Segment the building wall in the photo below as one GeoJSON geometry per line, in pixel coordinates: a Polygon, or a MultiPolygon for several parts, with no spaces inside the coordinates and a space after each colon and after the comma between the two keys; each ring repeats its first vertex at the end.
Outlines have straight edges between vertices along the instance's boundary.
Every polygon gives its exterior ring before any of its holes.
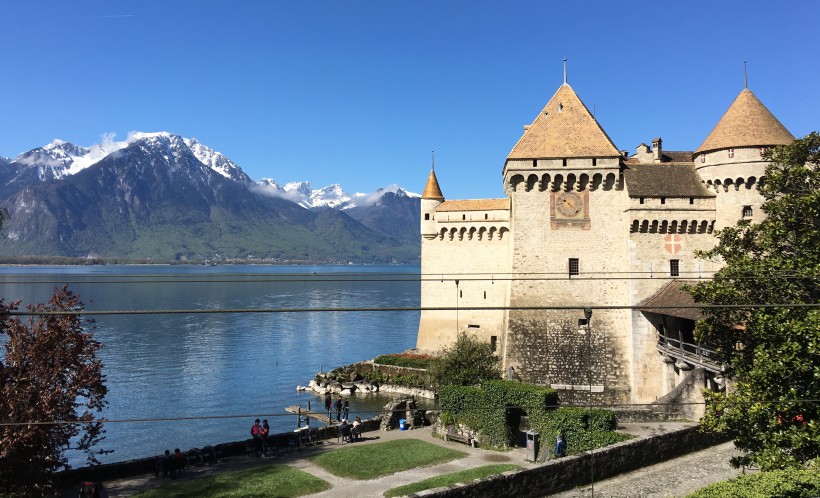
{"type": "Polygon", "coordinates": [[[487,220],[483,220],[485,212],[456,212],[436,213],[436,236],[422,239],[422,260],[421,305],[423,309],[434,307],[450,309],[438,311],[422,311],[416,348],[427,351],[437,351],[453,343],[459,332],[464,332],[483,341],[492,342],[494,336],[497,350],[501,351],[504,346],[504,332],[505,308],[508,300],[510,256],[508,210],[503,213],[487,212],[487,220]],[[489,307],[497,309],[488,312],[469,308],[489,307]]]}
{"type": "MultiPolygon", "coordinates": [[[[631,315],[623,310],[594,310],[590,332],[579,333],[578,319],[583,317],[583,308],[590,306],[623,306],[629,304],[628,280],[616,277],[628,270],[628,244],[624,235],[630,227],[624,214],[629,200],[619,181],[604,181],[607,177],[614,179],[618,170],[597,170],[553,173],[551,179],[592,178],[579,192],[589,197],[588,226],[582,223],[569,226],[550,222],[552,190],[565,188],[569,181],[537,185],[529,181],[519,184],[509,192],[512,202],[512,273],[515,279],[511,284],[508,324],[508,347],[504,359],[505,367],[512,367],[517,377],[525,381],[552,386],[558,390],[562,402],[585,401],[625,401],[630,390],[631,349],[628,332],[631,328],[631,315]],[[578,258],[580,275],[569,276],[569,258],[578,258]],[[516,309],[523,307],[576,307],[568,310],[546,310],[516,309]],[[604,180],[596,183],[596,174],[604,180]]],[[[509,170],[508,176],[513,183],[514,172],[509,170]]],[[[583,187],[583,181],[574,184],[583,187]]]]}
{"type": "Polygon", "coordinates": [[[758,224],[765,217],[760,208],[763,200],[759,193],[758,188],[768,163],[761,156],[762,150],[759,146],[720,150],[698,155],[694,158],[696,170],[709,190],[716,194],[717,229],[732,226],[740,219],[747,219],[758,224]],[[753,216],[746,218],[742,217],[743,206],[752,206],[753,216]]]}

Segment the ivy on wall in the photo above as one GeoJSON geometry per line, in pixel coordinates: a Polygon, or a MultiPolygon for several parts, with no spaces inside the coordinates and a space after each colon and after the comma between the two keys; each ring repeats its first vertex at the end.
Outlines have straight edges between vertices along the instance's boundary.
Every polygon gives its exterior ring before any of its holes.
{"type": "Polygon", "coordinates": [[[446,428],[451,425],[467,427],[477,434],[482,445],[499,448],[506,448],[514,445],[518,436],[518,425],[522,416],[528,416],[531,430],[539,432],[543,441],[542,448],[546,448],[560,432],[567,442],[567,453],[574,453],[609,445],[629,438],[630,436],[614,432],[617,427],[617,420],[613,411],[602,409],[570,408],[558,408],[558,394],[554,389],[511,381],[488,381],[480,387],[444,386],[439,391],[439,398],[442,411],[441,422],[446,428]]]}

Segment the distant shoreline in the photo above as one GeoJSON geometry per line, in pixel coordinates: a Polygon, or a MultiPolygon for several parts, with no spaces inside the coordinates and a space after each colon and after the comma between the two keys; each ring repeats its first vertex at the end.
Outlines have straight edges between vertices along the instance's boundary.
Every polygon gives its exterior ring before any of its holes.
{"type": "Polygon", "coordinates": [[[121,258],[72,258],[56,256],[23,256],[21,257],[0,257],[0,266],[13,266],[17,267],[30,266],[208,266],[247,265],[270,266],[316,266],[323,265],[346,266],[358,266],[391,265],[398,266],[419,264],[416,262],[350,262],[328,261],[288,260],[279,261],[263,260],[189,260],[185,261],[173,260],[133,260],[121,258]]]}

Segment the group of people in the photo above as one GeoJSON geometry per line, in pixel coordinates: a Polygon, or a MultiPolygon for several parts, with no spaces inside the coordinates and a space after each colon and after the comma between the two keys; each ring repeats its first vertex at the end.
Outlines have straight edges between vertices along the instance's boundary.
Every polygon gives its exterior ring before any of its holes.
{"type": "Polygon", "coordinates": [[[164,477],[174,478],[178,474],[182,474],[184,475],[187,462],[186,454],[176,447],[173,454],[169,450],[165,449],[164,456],[158,461],[157,472],[157,478],[160,474],[164,477]]]}
{"type": "Polygon", "coordinates": [[[356,416],[352,424],[349,424],[346,418],[341,419],[339,427],[339,436],[345,441],[352,442],[361,438],[361,431],[362,421],[360,417],[356,416]]]}
{"type": "Polygon", "coordinates": [[[325,405],[325,410],[328,414],[328,418],[332,420],[332,410],[335,410],[337,423],[343,419],[349,419],[349,413],[350,411],[349,398],[343,400],[341,394],[335,402],[332,400],[332,396],[330,392],[326,392],[324,401],[325,405]]]}
{"type": "Polygon", "coordinates": [[[270,430],[269,423],[265,418],[260,425],[260,419],[256,419],[250,430],[251,436],[253,440],[255,453],[263,457],[266,455],[267,446],[267,442],[270,430]]]}

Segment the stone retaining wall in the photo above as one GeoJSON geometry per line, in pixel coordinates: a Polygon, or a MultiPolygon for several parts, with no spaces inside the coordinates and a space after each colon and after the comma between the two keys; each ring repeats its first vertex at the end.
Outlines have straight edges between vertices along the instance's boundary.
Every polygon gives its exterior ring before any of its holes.
{"type": "MultiPolygon", "coordinates": [[[[115,463],[72,469],[58,473],[59,480],[69,485],[73,485],[80,481],[105,481],[126,478],[141,475],[154,473],[156,468],[156,456],[115,463]]],[[[222,452],[222,458],[245,456],[245,440],[214,445],[215,449],[222,452]]],[[[292,432],[269,435],[268,445],[275,445],[280,449],[288,447],[288,441],[297,436],[292,432]]],[[[337,438],[337,426],[316,428],[316,435],[319,440],[337,438]]],[[[363,420],[362,432],[378,431],[380,428],[381,416],[363,420]]]]}
{"type": "Polygon", "coordinates": [[[431,498],[462,498],[513,496],[520,498],[535,498],[589,484],[593,475],[596,482],[631,471],[727,441],[727,439],[703,433],[695,426],[654,436],[632,440],[597,450],[592,454],[586,453],[555,460],[523,470],[512,471],[460,485],[424,491],[409,496],[431,498]]]}

